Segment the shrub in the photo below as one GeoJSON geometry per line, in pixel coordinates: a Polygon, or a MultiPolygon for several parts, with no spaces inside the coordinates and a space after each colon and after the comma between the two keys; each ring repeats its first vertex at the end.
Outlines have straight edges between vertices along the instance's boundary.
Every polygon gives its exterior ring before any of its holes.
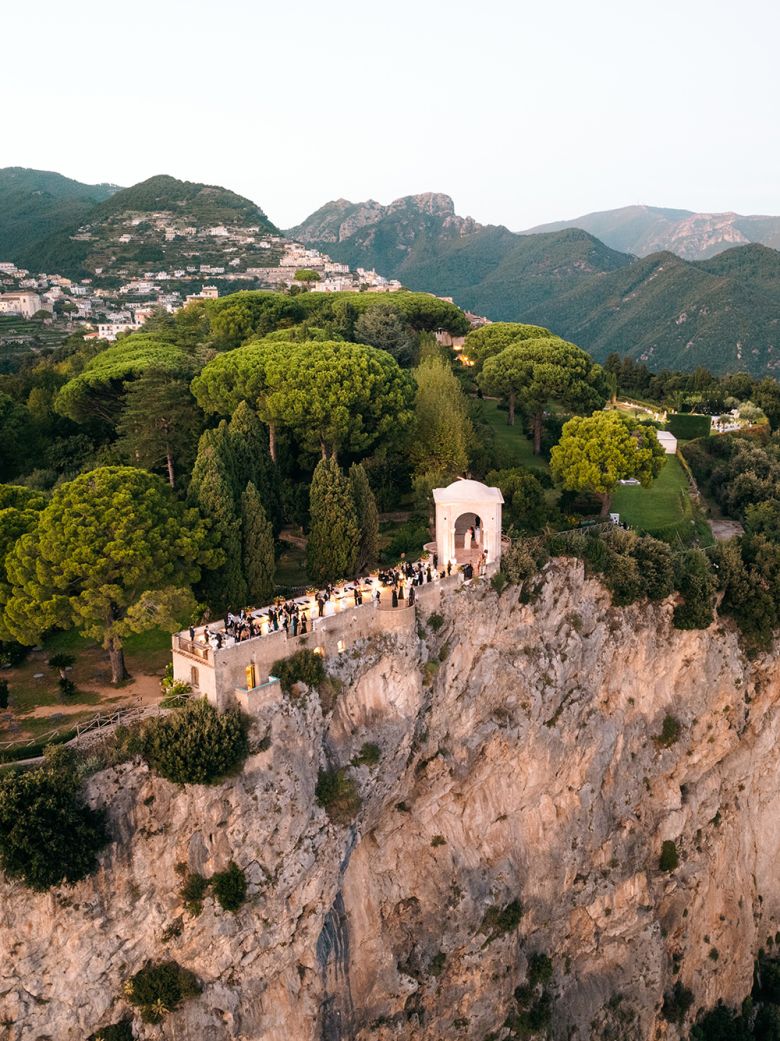
{"type": "Polygon", "coordinates": [[[8,878],[18,878],[32,889],[41,890],[63,883],[74,883],[95,870],[97,853],[109,842],[103,815],[87,806],[82,796],[71,750],[61,747],[46,750],[47,761],[42,767],[22,773],[10,773],[0,781],[0,862],[8,878]]]}
{"type": "Polygon", "coordinates": [[[701,550],[691,550],[678,555],[678,578],[677,587],[685,602],[675,607],[672,620],[677,629],[706,629],[713,620],[714,597],[717,585],[707,557],[701,550]]]}
{"type": "Polygon", "coordinates": [[[325,678],[325,667],[322,657],[311,650],[304,648],[287,658],[279,660],[272,665],[271,674],[279,679],[282,689],[288,696],[292,695],[295,684],[300,682],[311,688],[318,688],[325,678]]]}
{"type": "Polygon", "coordinates": [[[186,873],[183,882],[181,889],[181,893],[182,899],[188,912],[194,916],[198,916],[201,912],[203,907],[203,900],[207,891],[209,883],[207,879],[198,873],[186,873]]]}
{"type": "Polygon", "coordinates": [[[158,963],[149,962],[140,970],[124,983],[123,992],[127,1000],[140,1011],[142,1020],[147,1023],[160,1023],[166,1014],[177,1009],[185,999],[195,996],[201,992],[201,986],[196,976],[190,971],[181,967],[175,960],[158,963]]]}
{"type": "Polygon", "coordinates": [[[352,765],[357,766],[362,765],[373,766],[379,763],[381,756],[381,749],[374,743],[367,742],[363,744],[358,755],[352,759],[352,765]]]}
{"type": "Polygon", "coordinates": [[[429,617],[427,621],[428,627],[434,632],[438,632],[444,624],[444,617],[439,613],[434,612],[429,617]]]}
{"type": "Polygon", "coordinates": [[[491,905],[485,913],[479,930],[488,935],[488,942],[517,928],[523,913],[522,905],[519,899],[515,899],[504,906],[497,904],[491,905]]]}
{"type": "Polygon", "coordinates": [[[88,1041],[133,1041],[132,1023],[132,1019],[124,1019],[116,1023],[100,1028],[88,1038],[88,1041]]]}
{"type": "Polygon", "coordinates": [[[438,951],[433,957],[429,965],[429,970],[430,974],[436,977],[440,976],[444,969],[446,961],[446,956],[443,951],[438,951]]]}
{"type": "Polygon", "coordinates": [[[500,570],[493,575],[491,579],[491,587],[500,595],[504,589],[508,584],[509,580],[504,572],[500,570]]]}
{"type": "Polygon", "coordinates": [[[692,991],[682,985],[681,980],[677,980],[673,988],[665,992],[661,1012],[662,1016],[668,1022],[680,1025],[682,1024],[688,1011],[692,1006],[694,999],[692,991]]]}
{"type": "Polygon", "coordinates": [[[238,910],[246,899],[247,885],[245,873],[232,860],[226,870],[214,874],[211,879],[211,883],[214,895],[223,910],[234,912],[238,910]]]}
{"type": "Polygon", "coordinates": [[[181,711],[150,721],[144,729],[142,737],[142,754],[152,769],[161,776],[176,783],[214,783],[242,764],[248,753],[247,726],[238,711],[217,712],[204,698],[188,703],[181,711]]]}
{"type": "Polygon", "coordinates": [[[59,677],[58,681],[58,685],[61,696],[68,697],[75,695],[77,691],[76,684],[68,678],[59,677]]]}
{"type": "Polygon", "coordinates": [[[315,791],[316,800],[327,812],[332,821],[339,824],[346,824],[351,823],[361,806],[361,799],[354,781],[347,773],[345,767],[340,769],[320,771],[315,791]]]}
{"type": "Polygon", "coordinates": [[[681,731],[681,726],[677,718],[670,714],[668,714],[664,717],[660,734],[655,739],[657,744],[663,747],[667,748],[674,744],[678,739],[681,731]]]}
{"type": "Polygon", "coordinates": [[[431,846],[435,848],[441,846],[446,845],[446,840],[441,834],[437,834],[433,836],[431,842],[431,846]]]}
{"type": "Polygon", "coordinates": [[[719,1002],[716,1007],[699,1017],[693,1027],[690,1035],[691,1041],[749,1041],[753,1036],[750,1027],[741,1014],[719,1002]]]}
{"type": "Polygon", "coordinates": [[[166,708],[178,708],[183,706],[189,700],[192,693],[192,688],[190,684],[183,681],[170,680],[169,682],[163,679],[161,686],[163,693],[163,697],[160,703],[161,707],[166,708]]]}
{"type": "Polygon", "coordinates": [[[536,952],[529,955],[528,966],[528,982],[531,987],[548,982],[552,978],[553,967],[552,962],[548,955],[542,952],[536,952]]]}
{"type": "Polygon", "coordinates": [[[659,860],[659,868],[661,871],[670,872],[676,869],[679,863],[679,858],[675,842],[672,840],[665,840],[662,844],[661,852],[659,860]]]}

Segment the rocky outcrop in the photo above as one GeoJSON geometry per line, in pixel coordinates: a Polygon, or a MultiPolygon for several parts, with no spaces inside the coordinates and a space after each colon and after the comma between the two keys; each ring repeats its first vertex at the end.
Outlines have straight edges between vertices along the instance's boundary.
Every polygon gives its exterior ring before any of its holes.
{"type": "MultiPolygon", "coordinates": [[[[116,841],[102,857],[99,873],[77,885],[41,896],[2,882],[0,894],[0,1014],[10,1041],[81,1041],[99,1026],[121,1018],[121,982],[149,958],[174,957],[201,977],[204,992],[167,1019],[178,1041],[429,1041],[504,1038],[533,954],[552,958],[549,1011],[553,1038],[676,1039],[680,1034],[659,1015],[663,994],[678,978],[695,993],[695,1007],[741,1000],[750,989],[754,953],[780,926],[777,735],[780,722],[777,656],[746,662],[733,633],[716,625],[704,632],[677,632],[671,626],[671,604],[613,609],[607,592],[574,562],[556,561],[526,589],[461,588],[443,597],[440,616],[420,624],[419,635],[374,640],[343,655],[335,667],[344,687],[327,716],[314,693],[269,709],[270,747],[253,755],[240,775],[217,787],[175,787],[135,763],[105,771],[90,780],[90,800],[108,808],[116,841]],[[176,864],[207,874],[223,868],[232,857],[248,873],[249,901],[235,916],[221,911],[209,897],[198,918],[184,912],[176,864]],[[353,767],[364,802],[352,826],[335,826],[313,798],[319,768],[349,763],[367,741],[382,749],[378,765],[353,767]],[[672,873],[658,870],[662,841],[673,840],[681,862],[672,873]],[[657,740],[667,713],[680,721],[679,737],[666,748],[657,740]],[[500,914],[514,903],[520,918],[500,914]]],[[[159,1028],[138,1026],[139,1037],[159,1037],[159,1028]]]]}

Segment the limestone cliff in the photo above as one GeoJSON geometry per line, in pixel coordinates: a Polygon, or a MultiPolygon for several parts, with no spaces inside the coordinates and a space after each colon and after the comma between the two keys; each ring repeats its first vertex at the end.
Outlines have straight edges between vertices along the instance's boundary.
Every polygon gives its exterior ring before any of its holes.
{"type": "MultiPolygon", "coordinates": [[[[174,957],[201,977],[204,992],[167,1019],[161,1033],[182,1041],[431,1041],[503,1039],[532,954],[549,954],[552,1038],[676,1039],[680,1034],[659,1015],[663,994],[678,978],[695,993],[695,1007],[740,1000],[749,991],[755,949],[780,927],[777,737],[780,695],[777,657],[746,662],[730,630],[680,633],[671,628],[671,604],[614,609],[605,590],[575,563],[557,561],[526,589],[463,588],[446,595],[432,627],[421,618],[420,637],[372,642],[337,665],[345,686],[333,711],[324,717],[316,694],[284,702],[270,713],[271,746],[251,757],[241,775],[220,786],[176,788],[133,763],[98,774],[90,782],[91,800],[108,808],[115,837],[95,877],[44,896],[2,882],[0,892],[0,1014],[9,1041],[81,1041],[99,1026],[121,1018],[121,982],[148,958],[174,957]],[[247,871],[251,899],[235,916],[220,911],[209,897],[199,918],[186,914],[179,896],[178,861],[208,875],[232,859],[247,871]],[[347,763],[367,740],[383,750],[379,765],[355,767],[364,803],[352,827],[334,826],[313,797],[319,767],[347,763]],[[661,842],[675,840],[681,864],[669,874],[658,870],[661,842]],[[523,910],[518,927],[503,931],[495,914],[518,899],[523,910]],[[681,723],[680,737],[666,749],[656,739],[669,712],[681,723]]],[[[160,1027],[139,1027],[139,1037],[160,1037],[160,1027]]]]}

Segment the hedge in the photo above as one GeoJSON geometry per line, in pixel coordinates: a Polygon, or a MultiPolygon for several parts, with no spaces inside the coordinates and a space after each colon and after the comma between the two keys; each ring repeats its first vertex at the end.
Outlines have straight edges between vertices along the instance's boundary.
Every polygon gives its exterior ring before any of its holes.
{"type": "Polygon", "coordinates": [[[711,417],[707,415],[702,415],[691,413],[672,413],[668,418],[667,429],[677,438],[683,440],[691,440],[696,438],[709,436],[711,427],[711,417]]]}

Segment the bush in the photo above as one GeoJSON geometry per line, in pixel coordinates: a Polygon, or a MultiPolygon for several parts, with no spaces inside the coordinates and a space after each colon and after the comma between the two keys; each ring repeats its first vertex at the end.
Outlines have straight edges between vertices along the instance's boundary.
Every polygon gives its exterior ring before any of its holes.
{"type": "Polygon", "coordinates": [[[206,894],[209,884],[207,879],[198,873],[185,873],[184,880],[181,889],[181,895],[186,908],[191,915],[197,916],[202,912],[203,904],[203,900],[206,894]]]}
{"type": "Polygon", "coordinates": [[[61,697],[70,697],[76,694],[77,690],[76,685],[73,681],[68,678],[61,678],[58,679],[58,685],[61,697]]]}
{"type": "Polygon", "coordinates": [[[145,966],[124,984],[123,992],[127,1000],[140,1011],[142,1020],[147,1023],[160,1023],[166,1014],[177,1009],[185,999],[195,996],[201,992],[202,988],[196,976],[190,971],[183,968],[174,960],[160,963],[147,962],[145,966]]]}
{"type": "Polygon", "coordinates": [[[133,1041],[132,1023],[132,1019],[124,1019],[116,1023],[106,1026],[99,1029],[88,1038],[88,1041],[133,1041]]]}
{"type": "Polygon", "coordinates": [[[693,1003],[694,999],[692,991],[682,985],[681,981],[677,980],[673,988],[665,992],[661,1012],[662,1016],[667,1022],[682,1025],[686,1015],[693,1003]]]}
{"type": "Polygon", "coordinates": [[[491,579],[491,588],[500,595],[508,584],[508,579],[505,573],[500,570],[493,575],[491,579]]]}
{"type": "Polygon", "coordinates": [[[655,739],[658,745],[667,748],[674,744],[679,738],[681,727],[679,721],[673,715],[667,714],[664,718],[662,725],[661,732],[655,739]]]}
{"type": "Polygon", "coordinates": [[[170,680],[164,679],[161,685],[163,692],[163,697],[159,705],[164,708],[179,708],[186,704],[192,693],[192,688],[190,684],[183,681],[170,680]]]}
{"type": "Polygon", "coordinates": [[[381,756],[381,749],[374,743],[367,742],[363,744],[358,755],[352,759],[352,765],[357,766],[364,765],[369,766],[373,766],[379,763],[381,756]]]}
{"type": "Polygon", "coordinates": [[[327,812],[332,821],[339,824],[350,824],[360,808],[362,801],[354,781],[347,773],[345,767],[340,769],[320,771],[315,791],[316,800],[327,812]]]}
{"type": "Polygon", "coordinates": [[[311,688],[318,688],[325,678],[325,667],[322,657],[309,649],[304,648],[287,658],[276,661],[271,668],[271,674],[279,679],[282,689],[288,696],[292,695],[295,684],[300,682],[311,688]]]}
{"type": "Polygon", "coordinates": [[[659,868],[661,871],[670,872],[676,869],[679,864],[679,858],[675,842],[672,840],[665,840],[662,844],[661,852],[659,860],[659,868]]]}
{"type": "Polygon", "coordinates": [[[479,930],[488,935],[488,942],[517,928],[523,913],[522,904],[518,898],[505,905],[493,904],[486,911],[479,930]]]}
{"type": "Polygon", "coordinates": [[[434,612],[429,617],[427,621],[428,627],[434,632],[438,632],[444,624],[444,617],[439,613],[434,612]]]}
{"type": "Polygon", "coordinates": [[[97,853],[109,842],[103,815],[87,806],[82,795],[72,752],[64,747],[46,749],[47,762],[41,767],[22,773],[9,773],[0,782],[0,863],[8,878],[18,878],[32,889],[43,890],[62,883],[74,883],[95,870],[97,853]]]}
{"type": "Polygon", "coordinates": [[[161,776],[176,783],[214,783],[241,765],[248,754],[247,726],[238,711],[217,712],[204,698],[188,703],[181,711],[149,721],[144,729],[142,737],[142,754],[151,768],[161,776]]]}
{"type": "Polygon", "coordinates": [[[234,912],[238,910],[246,899],[247,885],[245,874],[232,860],[227,869],[212,876],[211,883],[214,895],[223,910],[234,912]]]}
{"type": "Polygon", "coordinates": [[[706,629],[713,620],[714,599],[717,583],[710,566],[709,560],[701,550],[691,550],[678,555],[678,576],[677,587],[685,602],[674,607],[673,622],[676,628],[685,630],[696,629],[706,629]]]}
{"type": "Polygon", "coordinates": [[[532,988],[537,985],[546,983],[551,979],[553,970],[552,962],[548,955],[542,952],[535,952],[530,955],[528,963],[528,983],[532,988]]]}

